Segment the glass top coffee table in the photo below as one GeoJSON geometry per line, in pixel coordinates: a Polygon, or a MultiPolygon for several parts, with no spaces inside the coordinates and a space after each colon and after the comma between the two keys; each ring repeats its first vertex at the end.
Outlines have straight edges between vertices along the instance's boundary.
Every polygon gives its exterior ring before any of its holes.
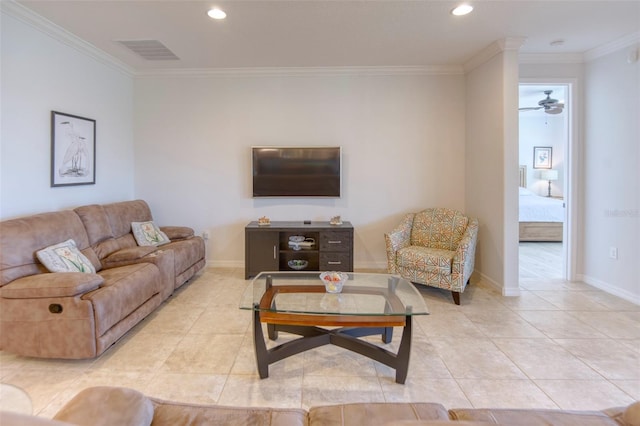
{"type": "Polygon", "coordinates": [[[422,296],[410,282],[395,275],[364,273],[349,273],[341,293],[327,293],[318,272],[263,272],[256,276],[243,295],[240,308],[253,311],[253,335],[258,371],[261,378],[268,378],[268,365],[288,357],[327,344],[336,345],[368,357],[396,369],[396,383],[404,383],[407,377],[412,335],[412,316],[430,314],[422,296]],[[384,343],[391,343],[393,330],[397,325],[404,328],[397,354],[358,337],[380,334],[384,343]],[[302,337],[267,349],[261,323],[267,323],[268,338],[276,341],[279,331],[291,333],[302,337]]]}

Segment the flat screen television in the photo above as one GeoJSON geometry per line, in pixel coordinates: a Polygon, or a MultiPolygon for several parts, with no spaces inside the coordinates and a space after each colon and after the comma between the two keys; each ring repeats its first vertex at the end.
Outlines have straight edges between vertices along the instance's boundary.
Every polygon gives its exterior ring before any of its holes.
{"type": "Polygon", "coordinates": [[[341,196],[341,147],[293,147],[271,146],[252,147],[252,179],[253,197],[332,197],[337,198],[341,196]]]}

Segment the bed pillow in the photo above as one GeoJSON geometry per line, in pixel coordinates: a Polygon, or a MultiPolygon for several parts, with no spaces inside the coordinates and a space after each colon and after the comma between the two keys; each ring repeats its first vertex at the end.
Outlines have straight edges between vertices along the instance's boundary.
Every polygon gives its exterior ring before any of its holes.
{"type": "Polygon", "coordinates": [[[532,191],[528,189],[523,187],[519,187],[519,195],[522,196],[528,196],[535,195],[532,191]]]}
{"type": "Polygon", "coordinates": [[[95,268],[88,258],[83,255],[78,249],[74,240],[70,239],[61,243],[50,246],[37,252],[36,255],[40,262],[51,272],[73,272],[96,273],[95,268]]]}
{"type": "Polygon", "coordinates": [[[148,221],[144,222],[132,222],[131,226],[134,237],[139,246],[158,246],[169,243],[170,240],[165,233],[161,231],[157,225],[152,221],[148,221]]]}

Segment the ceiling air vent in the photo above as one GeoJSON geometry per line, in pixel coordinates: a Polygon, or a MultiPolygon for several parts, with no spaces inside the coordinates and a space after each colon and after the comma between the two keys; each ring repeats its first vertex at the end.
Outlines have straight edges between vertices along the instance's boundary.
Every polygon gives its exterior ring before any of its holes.
{"type": "Polygon", "coordinates": [[[177,56],[163,44],[157,40],[119,40],[118,42],[138,55],[147,60],[159,61],[168,60],[180,60],[177,56]]]}

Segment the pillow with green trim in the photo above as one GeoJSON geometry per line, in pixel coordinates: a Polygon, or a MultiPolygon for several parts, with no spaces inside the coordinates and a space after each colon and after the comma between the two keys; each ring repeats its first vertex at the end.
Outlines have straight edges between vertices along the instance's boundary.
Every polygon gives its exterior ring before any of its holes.
{"type": "Polygon", "coordinates": [[[145,222],[132,222],[131,226],[132,228],[132,232],[136,241],[139,246],[158,246],[169,243],[170,240],[165,233],[161,231],[157,225],[152,221],[145,222]]]}
{"type": "Polygon", "coordinates": [[[36,255],[40,262],[51,272],[73,272],[96,273],[95,268],[88,258],[81,253],[73,239],[70,239],[61,243],[50,246],[38,251],[36,255]]]}

